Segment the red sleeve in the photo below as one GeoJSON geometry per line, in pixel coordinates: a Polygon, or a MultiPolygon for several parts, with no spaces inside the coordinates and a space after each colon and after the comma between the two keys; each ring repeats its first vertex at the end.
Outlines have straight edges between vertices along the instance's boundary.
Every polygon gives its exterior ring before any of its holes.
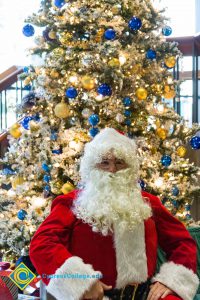
{"type": "Polygon", "coordinates": [[[157,197],[150,195],[150,198],[153,211],[153,217],[155,221],[158,236],[158,240],[159,246],[163,249],[166,254],[168,261],[172,261],[176,264],[180,264],[185,266],[186,268],[191,269],[196,273],[197,263],[197,250],[196,243],[187,230],[183,224],[176,218],[162,205],[161,201],[157,197]]]}
{"type": "Polygon", "coordinates": [[[67,246],[69,241],[69,237],[72,229],[75,218],[73,214],[70,209],[70,204],[72,203],[72,199],[68,198],[65,196],[59,196],[53,201],[52,209],[50,214],[44,221],[40,226],[33,237],[31,241],[30,248],[30,258],[37,271],[39,275],[41,275],[43,281],[47,284],[49,283],[49,279],[45,278],[47,275],[54,274],[57,269],[64,263],[66,259],[70,258],[73,255],[68,251],[67,246]]]}

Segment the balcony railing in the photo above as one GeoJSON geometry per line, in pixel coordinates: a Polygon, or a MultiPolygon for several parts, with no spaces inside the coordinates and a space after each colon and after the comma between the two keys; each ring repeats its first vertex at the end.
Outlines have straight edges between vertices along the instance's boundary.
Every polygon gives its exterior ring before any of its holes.
{"type": "Polygon", "coordinates": [[[25,90],[22,85],[22,81],[18,80],[18,75],[23,72],[23,68],[21,67],[13,66],[4,72],[0,74],[0,132],[1,132],[11,126],[18,118],[18,116],[15,110],[16,105],[20,103],[25,92],[25,90]]]}

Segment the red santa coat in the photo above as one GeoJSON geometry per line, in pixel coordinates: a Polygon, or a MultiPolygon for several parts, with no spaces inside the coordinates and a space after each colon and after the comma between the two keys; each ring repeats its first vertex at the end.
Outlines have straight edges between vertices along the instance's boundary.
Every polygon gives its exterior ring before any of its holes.
{"type": "Polygon", "coordinates": [[[99,273],[103,276],[101,280],[106,284],[120,288],[133,282],[143,282],[149,277],[154,275],[156,268],[157,249],[159,244],[166,253],[168,262],[162,265],[159,273],[154,277],[152,281],[158,281],[164,284],[174,291],[184,300],[192,300],[198,287],[199,281],[196,273],[196,244],[182,223],[172,216],[162,204],[158,198],[145,192],[141,194],[145,197],[152,207],[153,216],[140,225],[132,232],[128,232],[122,235],[116,229],[112,235],[104,236],[99,233],[93,232],[91,227],[76,218],[71,209],[72,203],[76,199],[78,191],[76,190],[66,195],[57,197],[53,202],[50,214],[40,226],[32,239],[30,246],[30,257],[33,264],[47,286],[47,290],[59,300],[68,300],[80,299],[86,290],[97,280],[99,273]],[[53,279],[47,277],[51,274],[55,274],[53,279]],[[81,276],[87,276],[87,279],[79,278],[81,276]]]}

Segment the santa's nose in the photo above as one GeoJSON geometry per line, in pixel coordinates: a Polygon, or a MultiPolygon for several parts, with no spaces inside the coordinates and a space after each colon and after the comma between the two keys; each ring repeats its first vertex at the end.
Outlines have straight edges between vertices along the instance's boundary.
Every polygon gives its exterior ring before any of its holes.
{"type": "Polygon", "coordinates": [[[109,166],[108,171],[112,173],[115,173],[117,171],[116,164],[114,163],[110,163],[109,166]]]}

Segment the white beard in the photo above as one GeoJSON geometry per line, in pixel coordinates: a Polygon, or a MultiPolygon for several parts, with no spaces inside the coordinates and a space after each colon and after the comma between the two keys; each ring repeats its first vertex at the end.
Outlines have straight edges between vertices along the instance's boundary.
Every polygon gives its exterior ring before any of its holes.
{"type": "Polygon", "coordinates": [[[114,225],[117,224],[117,226],[122,233],[128,230],[132,230],[139,224],[152,215],[151,207],[144,200],[141,194],[141,190],[138,183],[137,184],[138,179],[135,173],[130,167],[114,173],[106,172],[98,169],[94,169],[90,172],[90,176],[86,183],[84,188],[78,196],[72,209],[78,219],[82,219],[82,221],[92,226],[93,231],[100,232],[104,235],[108,235],[109,231],[113,232],[114,225]]]}

